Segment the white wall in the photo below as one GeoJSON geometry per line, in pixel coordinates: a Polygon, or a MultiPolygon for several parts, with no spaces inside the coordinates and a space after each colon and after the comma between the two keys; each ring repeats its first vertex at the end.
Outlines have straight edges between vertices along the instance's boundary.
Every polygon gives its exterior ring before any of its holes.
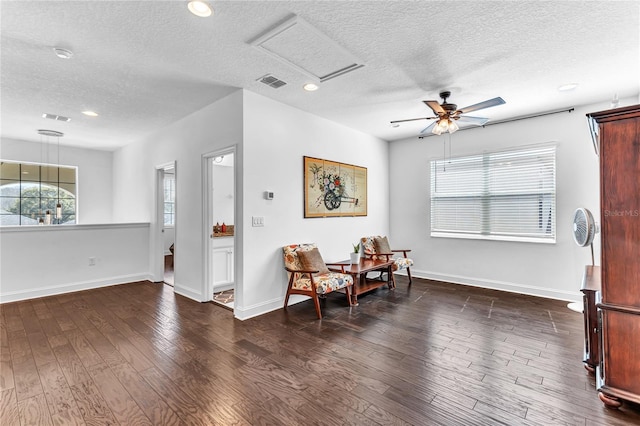
{"type": "Polygon", "coordinates": [[[198,300],[208,300],[203,274],[206,242],[209,230],[203,228],[202,155],[235,145],[236,211],[236,305],[235,316],[245,318],[282,307],[287,281],[282,258],[282,246],[290,243],[316,241],[327,261],[347,258],[353,244],[363,235],[388,232],[389,207],[388,166],[388,143],[310,114],[246,91],[239,91],[149,136],[143,140],[118,150],[114,155],[114,217],[119,220],[152,222],[151,243],[153,247],[155,166],[176,160],[177,206],[175,277],[176,292],[198,300]],[[303,158],[304,154],[367,167],[369,182],[369,216],[356,218],[303,219],[303,158]],[[251,228],[251,216],[265,216],[265,227],[251,228]],[[274,201],[264,200],[263,193],[266,189],[276,193],[274,201]]]}
{"type": "Polygon", "coordinates": [[[114,153],[114,218],[119,221],[150,222],[152,231],[147,252],[150,257],[150,270],[155,271],[158,266],[154,250],[157,240],[162,247],[161,235],[155,235],[156,226],[155,197],[156,167],[176,160],[176,213],[174,270],[175,274],[175,292],[197,300],[204,300],[203,262],[205,258],[205,244],[209,229],[203,229],[203,202],[202,155],[226,147],[242,144],[242,91],[237,91],[215,103],[147,136],[143,139],[120,149],[114,153]]]}
{"type": "Polygon", "coordinates": [[[227,166],[220,166],[214,164],[212,177],[214,189],[213,194],[213,208],[214,212],[213,223],[232,225],[234,224],[234,207],[235,203],[234,190],[234,168],[227,166]]]}
{"type": "Polygon", "coordinates": [[[171,253],[170,248],[173,243],[174,245],[175,239],[175,229],[172,225],[171,227],[164,227],[163,238],[163,247],[164,255],[170,255],[171,253]]]}
{"type": "MultiPolygon", "coordinates": [[[[598,217],[598,161],[593,152],[584,113],[608,108],[608,103],[580,108],[573,112],[454,133],[452,156],[551,141],[558,142],[558,236],[556,245],[429,238],[429,160],[442,157],[442,138],[410,139],[389,143],[250,92],[241,90],[114,153],[61,147],[61,163],[80,166],[79,200],[83,222],[152,222],[113,232],[107,228],[81,229],[60,241],[63,230],[0,231],[2,270],[0,277],[0,297],[5,301],[140,279],[156,267],[150,248],[162,237],[155,234],[155,192],[156,167],[176,160],[177,199],[176,292],[198,300],[206,300],[203,268],[208,230],[203,227],[202,154],[236,146],[236,245],[237,317],[246,318],[282,307],[286,284],[281,247],[290,243],[317,242],[326,261],[347,259],[352,246],[362,235],[389,234],[393,247],[412,248],[415,275],[565,299],[577,299],[582,270],[590,260],[588,249],[577,247],[571,238],[571,217],[576,207],[587,207],[598,217]],[[368,217],[303,219],[303,159],[305,155],[368,167],[368,217]],[[264,216],[265,227],[251,227],[251,216],[264,216]],[[95,267],[87,267],[89,249],[100,259],[95,267]],[[275,200],[264,200],[264,190],[275,191],[275,200]],[[113,212],[110,207],[103,194],[113,194],[113,212]]],[[[0,156],[9,160],[40,161],[40,148],[30,142],[2,140],[0,156]]]]}
{"type": "MultiPolygon", "coordinates": [[[[79,148],[60,145],[59,164],[78,167],[78,182],[77,193],[79,225],[0,228],[0,301],[7,302],[142,280],[149,278],[148,243],[149,237],[149,224],[113,224],[112,205],[113,196],[112,161],[112,152],[79,148]],[[90,267],[88,263],[88,257],[96,257],[96,264],[90,267]]],[[[0,144],[0,158],[8,160],[30,162],[46,162],[41,153],[43,147],[41,143],[7,139],[1,139],[0,144]]],[[[57,147],[49,149],[49,163],[58,163],[57,147]]]]}
{"type": "MultiPolygon", "coordinates": [[[[609,108],[608,103],[577,108],[573,113],[563,113],[456,132],[452,137],[452,157],[547,142],[557,142],[557,243],[552,245],[544,244],[438,238],[430,238],[430,210],[429,161],[443,157],[443,135],[421,139],[414,138],[390,143],[391,193],[391,231],[394,244],[413,249],[411,255],[415,262],[412,272],[417,276],[568,300],[581,300],[579,292],[584,266],[591,263],[589,248],[578,247],[572,239],[572,218],[576,208],[585,207],[591,210],[599,222],[599,193],[598,160],[592,145],[585,114],[609,108]]],[[[593,246],[599,246],[599,236],[593,246]]],[[[596,260],[599,251],[596,247],[596,260]]]]}
{"type": "Polygon", "coordinates": [[[329,262],[348,259],[354,243],[363,235],[387,234],[389,221],[389,194],[388,143],[376,138],[250,92],[244,91],[244,100],[243,193],[242,236],[243,268],[241,304],[236,309],[236,316],[244,318],[282,307],[287,281],[283,263],[282,246],[295,243],[316,242],[325,260],[329,262]],[[362,166],[368,168],[368,217],[321,218],[305,219],[303,199],[303,155],[362,166]],[[265,227],[252,227],[251,216],[264,216],[265,227]],[[267,190],[275,192],[274,200],[265,200],[262,193],[267,190]]]}
{"type": "Polygon", "coordinates": [[[26,226],[0,228],[0,299],[2,303],[111,285],[133,282],[148,279],[148,256],[149,224],[111,224],[107,225],[26,226]],[[95,258],[95,265],[89,266],[89,258],[95,258]]]}
{"type": "MultiPolygon", "coordinates": [[[[78,167],[78,185],[77,189],[78,215],[78,224],[94,224],[109,223],[113,222],[112,209],[112,153],[108,151],[85,149],[61,145],[59,159],[60,165],[74,166],[78,167]]],[[[0,142],[0,158],[7,160],[29,162],[47,162],[42,153],[42,145],[38,142],[32,142],[3,138],[0,142]]],[[[49,154],[49,163],[58,163],[57,147],[50,147],[49,154]]]]}

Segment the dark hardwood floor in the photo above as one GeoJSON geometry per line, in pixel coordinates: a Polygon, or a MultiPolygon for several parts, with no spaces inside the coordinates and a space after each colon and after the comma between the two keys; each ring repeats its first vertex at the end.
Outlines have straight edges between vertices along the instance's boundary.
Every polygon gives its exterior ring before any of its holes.
{"type": "Polygon", "coordinates": [[[640,407],[626,403],[618,412],[603,407],[594,388],[594,380],[582,366],[582,315],[568,310],[565,302],[416,279],[410,289],[400,276],[395,292],[383,288],[359,298],[360,306],[349,309],[343,294],[330,294],[323,306],[324,319],[318,321],[311,300],[243,322],[234,319],[230,311],[210,303],[202,304],[174,295],[172,286],[143,282],[1,305],[0,354],[1,425],[89,424],[94,425],[213,425],[377,425],[623,425],[640,424],[640,407]]]}

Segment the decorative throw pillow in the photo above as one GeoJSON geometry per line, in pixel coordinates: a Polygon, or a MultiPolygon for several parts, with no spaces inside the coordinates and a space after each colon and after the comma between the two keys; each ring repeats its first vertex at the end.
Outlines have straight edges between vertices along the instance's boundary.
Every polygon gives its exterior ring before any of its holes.
{"type": "Polygon", "coordinates": [[[391,253],[391,249],[388,240],[386,236],[382,237],[375,237],[374,240],[374,245],[376,252],[376,253],[383,254],[389,254],[391,253]]]}
{"type": "Polygon", "coordinates": [[[320,274],[325,274],[330,272],[322,258],[318,249],[316,248],[310,249],[312,250],[299,251],[298,254],[302,268],[305,270],[318,270],[320,274]]]}

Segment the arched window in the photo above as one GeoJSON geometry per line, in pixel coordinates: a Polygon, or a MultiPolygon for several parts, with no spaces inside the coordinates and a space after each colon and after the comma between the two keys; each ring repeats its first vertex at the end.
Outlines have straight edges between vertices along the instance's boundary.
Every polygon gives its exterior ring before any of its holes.
{"type": "Polygon", "coordinates": [[[0,161],[0,226],[37,225],[45,216],[47,209],[51,214],[51,224],[76,224],[77,208],[77,168],[73,167],[31,163],[20,163],[5,161],[0,161]],[[62,213],[61,217],[56,217],[56,206],[59,202],[62,208],[62,213]]]}

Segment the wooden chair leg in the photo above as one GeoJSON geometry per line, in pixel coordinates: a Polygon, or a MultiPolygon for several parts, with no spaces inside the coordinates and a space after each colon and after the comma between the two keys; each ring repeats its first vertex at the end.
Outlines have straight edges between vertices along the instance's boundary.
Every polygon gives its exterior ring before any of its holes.
{"type": "Polygon", "coordinates": [[[284,302],[284,309],[286,309],[288,305],[288,301],[290,296],[290,292],[292,287],[293,281],[293,275],[292,275],[289,281],[285,299],[284,302]]]}
{"type": "Polygon", "coordinates": [[[318,319],[322,319],[321,309],[320,307],[319,298],[317,294],[317,293],[314,292],[312,298],[314,302],[315,308],[317,313],[318,319]]]}
{"type": "Polygon", "coordinates": [[[407,272],[409,280],[409,285],[413,284],[412,283],[412,278],[409,266],[407,269],[407,272]]]}
{"type": "Polygon", "coordinates": [[[353,306],[353,304],[351,296],[351,286],[347,286],[346,288],[345,286],[345,291],[349,306],[353,306]]]}

